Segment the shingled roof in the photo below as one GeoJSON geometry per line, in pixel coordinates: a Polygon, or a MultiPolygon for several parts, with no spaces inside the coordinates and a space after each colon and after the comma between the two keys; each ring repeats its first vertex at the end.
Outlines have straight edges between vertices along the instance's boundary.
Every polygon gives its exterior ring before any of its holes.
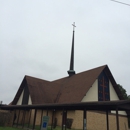
{"type": "Polygon", "coordinates": [[[32,103],[32,104],[36,104],[55,103],[76,103],[81,102],[81,101],[88,91],[92,86],[95,81],[101,73],[103,71],[105,72],[112,84],[120,100],[124,99],[123,98],[121,93],[107,65],[106,65],[86,71],[70,76],[53,81],[48,81],[32,77],[28,76],[25,76],[14,99],[12,103],[14,105],[16,104],[24,88],[24,87],[28,87],[29,93],[31,97],[32,103]]]}
{"type": "Polygon", "coordinates": [[[32,104],[39,104],[50,103],[54,102],[55,97],[56,98],[58,90],[59,90],[59,86],[55,83],[53,83],[53,84],[49,81],[44,80],[29,76],[25,76],[20,86],[12,103],[12,105],[16,105],[21,94],[25,87],[27,87],[29,91],[29,95],[31,96],[32,104]],[[54,90],[56,91],[53,91],[54,90]]]}

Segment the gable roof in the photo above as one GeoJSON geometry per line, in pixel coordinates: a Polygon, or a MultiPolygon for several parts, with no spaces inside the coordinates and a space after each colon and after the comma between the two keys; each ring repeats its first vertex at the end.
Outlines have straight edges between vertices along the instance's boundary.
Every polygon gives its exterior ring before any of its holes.
{"type": "Polygon", "coordinates": [[[30,94],[32,100],[32,104],[40,104],[49,103],[53,103],[55,98],[56,98],[58,90],[59,90],[59,85],[55,84],[57,83],[52,83],[48,81],[36,79],[35,81],[33,79],[35,78],[29,77],[28,76],[27,80],[28,82],[28,77],[29,78],[33,81],[30,83],[32,84],[28,83],[28,86],[30,94]],[[35,86],[33,83],[33,82],[35,82],[35,86]]]}
{"type": "Polygon", "coordinates": [[[61,85],[61,89],[58,94],[59,94],[59,97],[57,97],[57,102],[60,103],[64,103],[62,102],[66,103],[71,102],[69,103],[81,102],[82,98],[86,95],[86,93],[93,84],[105,67],[106,66],[102,66],[100,67],[86,71],[76,74],[70,77],[63,78],[52,82],[56,83],[60,83],[61,85]]]}
{"type": "Polygon", "coordinates": [[[14,98],[14,99],[11,104],[14,105],[16,105],[20,96],[24,89],[24,87],[28,87],[29,93],[30,97],[31,95],[32,104],[38,104],[51,103],[55,101],[53,100],[56,96],[59,89],[57,84],[56,86],[56,83],[53,83],[53,84],[49,81],[44,80],[29,76],[25,76],[14,98]],[[54,87],[56,91],[52,91],[54,90],[54,87]]]}
{"type": "Polygon", "coordinates": [[[104,71],[111,82],[120,100],[123,100],[123,97],[112,75],[107,65],[105,65],[103,66],[79,73],[72,76],[70,76],[53,81],[48,81],[32,77],[28,76],[25,76],[21,85],[12,103],[12,104],[16,104],[22,92],[24,87],[27,86],[24,84],[27,84],[32,101],[32,104],[36,104],[55,103],[76,103],[81,102],[81,101],[88,91],[92,86],[95,81],[101,73],[103,71],[104,71]]]}
{"type": "Polygon", "coordinates": [[[88,91],[92,86],[95,81],[101,73],[103,71],[104,71],[111,82],[120,100],[123,100],[123,97],[115,81],[115,80],[112,75],[107,65],[103,65],[105,66],[101,66],[97,68],[96,68],[86,71],[76,74],[70,77],[63,78],[52,82],[56,83],[60,83],[61,84],[61,88],[58,94],[57,98],[57,102],[60,103],[69,103],[67,102],[72,103],[81,102],[81,101],[88,91]]]}

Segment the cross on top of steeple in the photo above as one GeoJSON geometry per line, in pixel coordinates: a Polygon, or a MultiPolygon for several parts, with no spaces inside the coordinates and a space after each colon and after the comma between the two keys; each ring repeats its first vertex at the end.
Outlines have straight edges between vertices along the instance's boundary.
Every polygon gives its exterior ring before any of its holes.
{"type": "Polygon", "coordinates": [[[76,28],[75,23],[75,21],[72,25],[73,27],[73,31],[75,31],[75,26],[76,28]]]}

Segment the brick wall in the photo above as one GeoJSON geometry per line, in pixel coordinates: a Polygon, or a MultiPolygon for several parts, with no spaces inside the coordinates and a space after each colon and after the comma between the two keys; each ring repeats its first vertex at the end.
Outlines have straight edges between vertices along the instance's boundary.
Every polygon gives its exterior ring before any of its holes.
{"type": "Polygon", "coordinates": [[[60,126],[62,125],[62,111],[56,111],[55,114],[55,118],[57,118],[57,125],[60,126]]]}
{"type": "Polygon", "coordinates": [[[29,120],[29,111],[26,111],[20,110],[20,113],[19,110],[17,110],[13,112],[16,113],[16,117],[14,121],[15,126],[18,122],[18,125],[22,125],[24,121],[24,124],[27,124],[29,120]],[[24,117],[25,115],[25,119],[24,117]]]}
{"type": "Polygon", "coordinates": [[[14,117],[14,115],[13,111],[8,111],[0,110],[0,126],[12,126],[13,121],[14,117]]]}
{"type": "MultiPolygon", "coordinates": [[[[106,113],[100,112],[98,112],[88,111],[86,115],[87,115],[87,129],[90,130],[105,130],[106,128],[106,113]]],[[[81,111],[75,111],[75,117],[74,124],[75,124],[73,128],[80,129],[84,128],[83,127],[83,112],[81,111]]],[[[127,130],[128,128],[128,124],[127,117],[121,116],[119,116],[119,120],[120,130],[127,130]]],[[[116,118],[115,114],[110,114],[109,117],[109,129],[111,130],[115,130],[116,128],[116,118]]]]}
{"type": "MultiPolygon", "coordinates": [[[[47,111],[45,110],[44,109],[42,114],[42,110],[38,110],[37,112],[37,116],[36,123],[34,124],[39,125],[41,124],[41,113],[43,118],[43,116],[47,116],[47,111]]],[[[51,124],[52,120],[52,111],[48,111],[49,121],[49,126],[51,124]]]]}
{"type": "MultiPolygon", "coordinates": [[[[87,111],[86,118],[87,116],[87,130],[105,130],[106,128],[106,113],[104,112],[87,111]]],[[[75,110],[77,111],[67,111],[67,118],[69,118],[73,119],[72,127],[70,128],[81,129],[83,128],[83,111],[75,110]]],[[[128,124],[127,117],[123,116],[119,116],[119,118],[120,130],[127,130],[128,128],[128,124]]],[[[113,114],[109,113],[109,126],[110,130],[115,130],[116,128],[116,118],[115,114],[113,114]]],[[[46,116],[47,112],[47,111],[45,111],[44,109],[43,114],[42,114],[42,110],[37,110],[36,120],[35,125],[40,125],[41,121],[41,113],[42,115],[42,116],[46,116]]],[[[57,118],[57,125],[60,126],[62,125],[62,111],[55,111],[53,118],[57,118]]],[[[52,115],[53,111],[48,111],[48,115],[50,117],[49,121],[49,125],[51,125],[52,121],[52,115]]],[[[32,110],[31,115],[30,125],[34,124],[33,123],[34,117],[34,110],[32,110]]],[[[29,117],[29,111],[27,111],[26,114],[25,123],[28,123],[29,117]]],[[[23,111],[21,111],[19,119],[19,123],[21,123],[22,119],[23,111]]],[[[18,115],[18,110],[17,113],[18,115]]],[[[17,121],[17,118],[16,119],[17,121]]]]}

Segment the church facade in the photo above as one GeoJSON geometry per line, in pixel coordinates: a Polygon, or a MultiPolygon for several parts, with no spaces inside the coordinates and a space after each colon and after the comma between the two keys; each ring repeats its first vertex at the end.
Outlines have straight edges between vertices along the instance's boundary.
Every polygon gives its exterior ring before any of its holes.
{"type": "MultiPolygon", "coordinates": [[[[74,31],[73,29],[72,43],[72,47],[70,63],[70,69],[68,72],[69,76],[56,80],[52,81],[48,81],[41,79],[36,78],[29,76],[25,76],[11,104],[12,105],[32,105],[43,104],[41,105],[48,104],[61,104],[72,103],[91,102],[95,101],[97,102],[108,101],[123,100],[123,97],[116,83],[112,74],[107,65],[102,66],[89,70],[76,74],[74,70],[74,31]]],[[[52,117],[57,119],[57,125],[60,126],[63,122],[64,124],[64,120],[63,118],[71,119],[71,128],[78,129],[82,129],[83,127],[83,112],[78,110],[68,111],[63,110],[65,111],[64,112],[59,110],[47,111],[38,110],[37,112],[36,121],[36,125],[40,125],[41,123],[41,117],[47,114],[50,118],[50,120],[49,124],[51,124],[52,117]]],[[[87,114],[87,130],[105,130],[106,128],[106,112],[104,111],[87,111],[86,116],[87,114]]],[[[126,111],[120,111],[119,114],[119,122],[120,130],[127,130],[128,128],[127,113],[126,111]]],[[[115,130],[116,128],[116,116],[115,111],[109,111],[109,129],[111,130],[115,130]]],[[[33,122],[34,113],[33,109],[32,111],[27,111],[26,114],[25,122],[29,122],[27,121],[33,122]]],[[[21,115],[19,122],[23,121],[22,120],[23,111],[20,115],[21,115]]],[[[16,122],[17,120],[18,116],[18,111],[16,111],[16,122]]]]}
{"type": "MultiPolygon", "coordinates": [[[[119,89],[107,65],[106,65],[99,67],[70,76],[53,81],[47,81],[40,79],[28,76],[25,76],[13,101],[12,100],[12,105],[24,105],[41,104],[62,103],[69,103],[90,102],[95,101],[99,102],[106,101],[123,100],[122,94],[121,94],[119,89]]],[[[87,129],[90,130],[98,130],[105,129],[106,127],[106,112],[104,111],[87,111],[87,129]]],[[[72,119],[72,126],[70,127],[77,129],[82,129],[83,121],[83,112],[78,110],[74,110],[76,111],[67,111],[67,115],[66,113],[68,119],[72,119]]],[[[119,112],[120,130],[126,130],[128,127],[127,114],[124,110],[119,112]]],[[[109,114],[109,119],[110,125],[109,123],[110,130],[116,129],[116,120],[115,111],[110,111],[109,114]]],[[[57,118],[57,125],[61,127],[62,121],[62,114],[63,114],[62,110],[60,111],[55,111],[53,118],[57,118]]],[[[46,111],[38,110],[37,114],[36,125],[40,125],[41,113],[45,116],[46,115],[46,111]]],[[[53,111],[48,111],[48,114],[50,118],[50,125],[52,119],[53,111]]],[[[33,120],[34,112],[32,109],[32,121],[31,121],[33,124],[33,120]]],[[[29,114],[30,110],[26,116],[26,118],[28,122],[29,114]]],[[[22,120],[22,113],[21,115],[21,122],[22,120]]],[[[18,111],[17,114],[18,116],[18,111]]]]}

